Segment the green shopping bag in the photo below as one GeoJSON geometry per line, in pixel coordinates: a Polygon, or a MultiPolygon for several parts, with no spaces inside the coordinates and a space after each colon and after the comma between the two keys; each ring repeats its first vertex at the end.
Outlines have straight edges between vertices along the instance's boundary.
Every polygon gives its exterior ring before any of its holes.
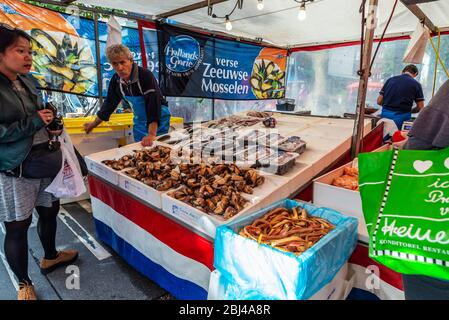
{"type": "Polygon", "coordinates": [[[449,148],[436,151],[408,150],[393,150],[384,152],[364,153],[359,155],[359,184],[363,211],[369,234],[369,256],[375,260],[400,273],[425,275],[442,279],[449,280],[449,148]]]}

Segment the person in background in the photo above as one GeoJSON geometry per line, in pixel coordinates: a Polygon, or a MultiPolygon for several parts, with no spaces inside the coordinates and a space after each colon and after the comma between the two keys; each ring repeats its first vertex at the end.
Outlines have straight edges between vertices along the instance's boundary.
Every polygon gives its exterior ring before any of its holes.
{"type": "Polygon", "coordinates": [[[402,74],[388,79],[379,93],[377,100],[378,105],[382,106],[381,118],[385,118],[393,120],[399,130],[401,130],[403,122],[411,119],[411,114],[420,112],[420,111],[424,106],[424,97],[421,84],[415,79],[418,74],[418,68],[414,65],[408,65],[403,69],[402,74]],[[416,107],[412,108],[415,101],[416,107]]]}
{"type": "MultiPolygon", "coordinates": [[[[403,148],[405,150],[438,150],[449,146],[449,80],[443,84],[424,110],[420,114],[417,118],[408,134],[408,138],[403,148]]],[[[449,281],[420,275],[403,275],[403,279],[405,298],[409,300],[426,300],[430,299],[443,300],[449,300],[449,281]]]]}
{"type": "Polygon", "coordinates": [[[29,153],[32,147],[49,141],[49,134],[60,134],[60,132],[49,132],[46,127],[53,121],[54,115],[52,111],[45,108],[31,80],[25,75],[30,71],[32,64],[32,58],[30,38],[24,31],[12,28],[4,24],[0,24],[0,223],[4,223],[5,227],[4,250],[7,262],[19,282],[18,300],[37,300],[33,284],[28,274],[28,230],[32,220],[32,214],[34,207],[38,214],[37,231],[44,250],[45,257],[40,261],[41,273],[46,274],[58,267],[72,263],[78,258],[78,252],[74,250],[57,251],[55,245],[57,221],[60,205],[59,200],[44,190],[52,183],[52,178],[36,179],[29,179],[12,175],[13,171],[18,168],[29,153]]]}
{"type": "Polygon", "coordinates": [[[157,82],[152,72],[137,65],[133,60],[133,56],[128,47],[120,44],[111,46],[106,49],[106,56],[116,73],[113,76],[109,84],[107,97],[100,109],[95,120],[84,124],[85,132],[89,133],[103,121],[108,121],[111,115],[123,99],[129,105],[131,105],[134,113],[133,126],[134,140],[137,142],[141,141],[143,146],[150,146],[157,136],[168,133],[170,122],[170,112],[167,105],[167,101],[163,97],[157,82]]]}

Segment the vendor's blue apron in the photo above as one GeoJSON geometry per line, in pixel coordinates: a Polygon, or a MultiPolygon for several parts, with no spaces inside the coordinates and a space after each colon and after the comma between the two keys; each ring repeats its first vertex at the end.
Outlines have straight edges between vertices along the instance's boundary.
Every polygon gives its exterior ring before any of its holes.
{"type": "MultiPolygon", "coordinates": [[[[120,84],[120,89],[123,97],[132,107],[134,115],[133,120],[133,133],[135,142],[140,142],[144,137],[148,135],[147,117],[146,110],[144,95],[139,82],[137,82],[140,91],[143,96],[125,96],[121,81],[120,84]]],[[[157,132],[157,136],[162,135],[168,133],[170,124],[170,119],[171,115],[168,106],[164,105],[161,105],[161,113],[157,132]]]]}
{"type": "Polygon", "coordinates": [[[381,118],[385,118],[393,120],[398,128],[398,130],[401,130],[403,122],[408,120],[411,119],[411,112],[402,112],[389,110],[385,108],[383,108],[382,107],[381,118]]]}

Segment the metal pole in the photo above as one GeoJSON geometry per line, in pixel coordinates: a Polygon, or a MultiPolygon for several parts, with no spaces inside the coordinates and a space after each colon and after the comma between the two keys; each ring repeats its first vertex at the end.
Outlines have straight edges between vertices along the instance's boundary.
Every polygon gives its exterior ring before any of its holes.
{"type": "Polygon", "coordinates": [[[355,158],[360,151],[360,146],[363,135],[364,123],[365,101],[366,103],[367,86],[370,74],[370,66],[371,62],[375,27],[376,25],[376,15],[378,0],[369,0],[369,9],[366,21],[364,46],[363,51],[363,55],[362,68],[359,83],[357,103],[356,114],[353,133],[351,149],[351,157],[355,158]]]}
{"type": "Polygon", "coordinates": [[[101,61],[100,48],[99,35],[98,18],[98,14],[94,12],[94,25],[95,37],[96,59],[97,72],[98,90],[99,91],[98,95],[100,107],[103,103],[103,87],[102,78],[103,80],[102,73],[101,61]]]}

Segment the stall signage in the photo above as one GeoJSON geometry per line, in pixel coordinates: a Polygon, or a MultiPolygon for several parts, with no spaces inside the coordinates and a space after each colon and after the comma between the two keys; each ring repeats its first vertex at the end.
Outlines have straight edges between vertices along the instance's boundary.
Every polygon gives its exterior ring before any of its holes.
{"type": "Polygon", "coordinates": [[[163,57],[160,69],[160,82],[163,93],[169,96],[178,96],[244,100],[257,99],[273,99],[285,97],[285,72],[287,51],[282,49],[270,48],[244,43],[221,39],[211,37],[164,24],[158,27],[159,54],[163,57]]]}
{"type": "Polygon", "coordinates": [[[180,35],[175,37],[170,38],[169,42],[165,48],[164,52],[165,54],[165,61],[168,72],[175,76],[189,76],[194,70],[198,68],[202,58],[202,53],[201,48],[197,40],[189,36],[180,35]]]}
{"type": "Polygon", "coordinates": [[[359,182],[364,214],[370,237],[370,257],[403,274],[419,274],[449,280],[449,148],[437,151],[395,150],[384,152],[361,154],[359,158],[359,182]]]}
{"type": "MultiPolygon", "coordinates": [[[[94,20],[82,18],[75,12],[71,14],[60,13],[38,7],[16,0],[3,0],[0,4],[0,23],[5,23],[23,30],[32,37],[33,63],[31,73],[38,87],[91,96],[99,96],[97,71],[94,20]]],[[[99,26],[100,58],[103,86],[103,97],[107,94],[109,82],[115,72],[105,56],[107,35],[107,24],[100,21],[99,26]]],[[[147,54],[148,67],[158,78],[158,55],[156,31],[146,29],[144,33],[144,41],[147,54]]],[[[139,34],[137,29],[125,27],[122,28],[123,44],[129,47],[137,63],[141,65],[142,59],[141,55],[139,34]]],[[[83,105],[71,95],[70,101],[76,108],[83,105]]]]}

